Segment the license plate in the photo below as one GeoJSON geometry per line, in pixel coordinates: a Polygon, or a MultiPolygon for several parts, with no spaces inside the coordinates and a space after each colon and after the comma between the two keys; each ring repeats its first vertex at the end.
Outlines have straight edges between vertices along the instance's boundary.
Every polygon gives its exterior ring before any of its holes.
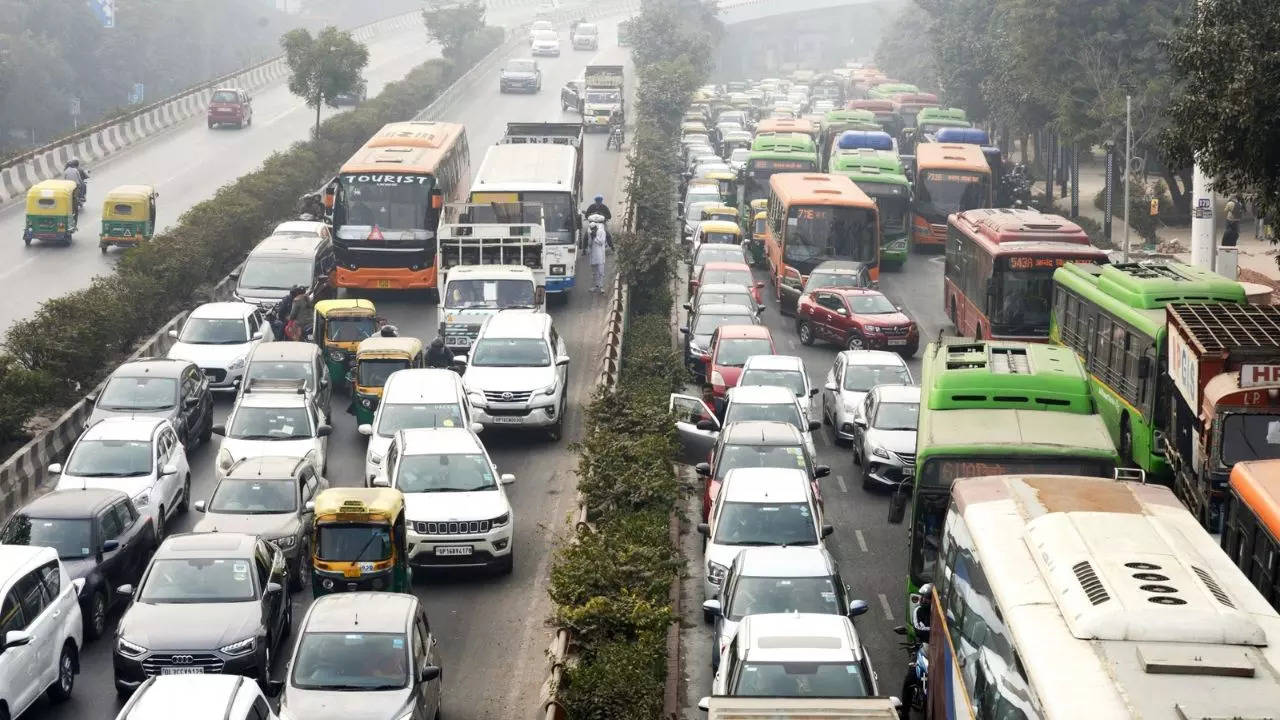
{"type": "Polygon", "coordinates": [[[520,424],[523,422],[523,418],[514,416],[496,416],[492,418],[495,423],[504,424],[520,424]]]}
{"type": "Polygon", "coordinates": [[[906,339],[888,339],[888,345],[893,346],[904,346],[908,343],[906,339]]]}
{"type": "Polygon", "coordinates": [[[387,289],[391,287],[391,280],[377,280],[377,288],[383,289],[387,289]]]}
{"type": "Polygon", "coordinates": [[[453,546],[435,546],[435,555],[440,556],[470,556],[474,549],[468,545],[455,545],[453,546]]]}
{"type": "Polygon", "coordinates": [[[161,668],[161,675],[188,675],[203,674],[204,670],[203,667],[165,667],[161,668]]]}

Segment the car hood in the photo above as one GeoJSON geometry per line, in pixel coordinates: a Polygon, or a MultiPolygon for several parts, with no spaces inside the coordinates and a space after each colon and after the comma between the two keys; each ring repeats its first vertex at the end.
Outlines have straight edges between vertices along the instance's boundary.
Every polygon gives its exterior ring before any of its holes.
{"type": "Polygon", "coordinates": [[[891,313],[869,314],[854,314],[853,318],[860,323],[887,326],[896,326],[909,325],[912,321],[906,314],[898,312],[891,313]]]}
{"type": "Polygon", "coordinates": [[[478,329],[485,319],[499,312],[497,309],[487,308],[468,308],[466,309],[448,309],[444,311],[443,321],[446,326],[474,325],[478,329]]]}
{"type": "Polygon", "coordinates": [[[249,440],[230,438],[224,438],[221,443],[220,450],[227,450],[235,461],[248,457],[277,456],[302,458],[316,449],[318,440],[314,438],[308,438],[289,440],[249,440]]]}
{"type": "Polygon", "coordinates": [[[411,712],[411,689],[407,688],[388,691],[353,692],[302,689],[291,686],[286,687],[281,704],[281,720],[307,720],[311,718],[342,718],[346,720],[393,720],[411,712]]]}
{"type": "Polygon", "coordinates": [[[257,635],[261,627],[261,607],[258,600],[244,602],[155,604],[136,602],[131,605],[120,621],[117,635],[151,650],[212,650],[257,635]]]}
{"type": "Polygon", "coordinates": [[[859,391],[842,389],[839,394],[844,406],[851,411],[856,407],[860,406],[865,400],[867,393],[864,391],[859,391]]]}
{"type": "Polygon", "coordinates": [[[117,490],[128,494],[131,498],[153,486],[153,476],[119,477],[83,477],[63,473],[58,480],[54,490],[99,488],[117,490]]]}
{"type": "Polygon", "coordinates": [[[499,490],[489,491],[438,493],[405,493],[406,519],[410,521],[467,521],[493,519],[509,511],[509,506],[503,493],[499,490]]]}
{"type": "Polygon", "coordinates": [[[95,407],[89,418],[85,423],[85,427],[89,427],[104,419],[112,417],[158,417],[172,420],[176,418],[176,408],[171,407],[158,410],[122,410],[99,407],[95,407]]]}
{"type": "Polygon", "coordinates": [[[196,344],[177,342],[168,350],[167,358],[187,360],[195,363],[201,367],[214,367],[225,368],[235,360],[246,357],[252,348],[252,343],[242,343],[231,345],[196,344]]]}
{"type": "Polygon", "coordinates": [[[487,392],[518,391],[522,392],[537,391],[550,385],[556,380],[555,366],[541,367],[479,367],[468,365],[463,376],[465,386],[470,391],[487,392]]]}
{"type": "Polygon", "coordinates": [[[867,438],[869,444],[886,449],[896,454],[914,455],[915,451],[917,434],[915,430],[886,430],[868,429],[867,438]]]}
{"type": "Polygon", "coordinates": [[[195,525],[192,531],[197,533],[214,532],[225,532],[258,535],[266,539],[292,535],[297,531],[299,521],[295,513],[249,514],[209,512],[195,525]]]}
{"type": "Polygon", "coordinates": [[[533,43],[534,47],[558,47],[561,42],[557,39],[543,39],[541,40],[534,40],[533,43]]]}
{"type": "Polygon", "coordinates": [[[733,366],[715,365],[712,370],[719,372],[724,379],[726,388],[736,387],[742,373],[742,368],[733,366]]]}

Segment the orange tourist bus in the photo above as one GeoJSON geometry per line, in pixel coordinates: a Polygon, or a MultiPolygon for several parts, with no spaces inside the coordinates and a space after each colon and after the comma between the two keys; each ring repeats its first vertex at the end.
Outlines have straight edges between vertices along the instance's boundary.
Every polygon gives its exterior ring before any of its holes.
{"type": "Polygon", "coordinates": [[[762,118],[758,123],[755,130],[757,136],[767,133],[799,133],[808,135],[817,143],[819,128],[806,118],[762,118]]]}
{"type": "Polygon", "coordinates": [[[880,230],[876,203],[846,176],[814,173],[779,173],[771,176],[767,212],[767,224],[764,241],[766,255],[777,294],[784,282],[802,285],[812,270],[820,263],[830,260],[865,262],[872,281],[878,280],[880,230]]]}
{"type": "Polygon", "coordinates": [[[1280,611],[1280,459],[1237,462],[1230,472],[1228,497],[1222,545],[1227,554],[1272,606],[1280,611]]]}
{"type": "Polygon", "coordinates": [[[461,201],[470,187],[470,156],[464,126],[454,123],[417,121],[386,124],[340,168],[338,176],[326,187],[324,200],[333,226],[336,263],[335,283],[338,287],[377,289],[435,289],[437,284],[435,261],[436,242],[435,233],[444,204],[461,201]]]}
{"type": "Polygon", "coordinates": [[[965,144],[922,143],[917,148],[912,209],[911,245],[917,248],[932,246],[941,249],[947,239],[947,219],[949,215],[971,209],[989,208],[993,206],[993,186],[990,166],[979,145],[965,144]]]}

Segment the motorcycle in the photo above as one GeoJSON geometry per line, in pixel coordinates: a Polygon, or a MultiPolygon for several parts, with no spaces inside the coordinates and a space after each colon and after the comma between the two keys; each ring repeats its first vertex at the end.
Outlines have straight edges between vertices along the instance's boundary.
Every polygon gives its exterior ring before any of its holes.
{"type": "Polygon", "coordinates": [[[613,150],[622,151],[624,140],[624,132],[621,124],[615,124],[610,129],[606,147],[613,150]]]}
{"type": "MultiPolygon", "coordinates": [[[[899,710],[902,720],[907,720],[912,711],[923,712],[928,693],[929,647],[930,632],[929,628],[931,604],[927,599],[931,598],[932,584],[926,584],[911,596],[912,607],[910,620],[914,630],[914,640],[906,640],[898,644],[909,655],[901,692],[901,703],[899,710]]],[[[894,627],[894,632],[899,635],[907,635],[907,630],[905,626],[894,627]]]]}
{"type": "Polygon", "coordinates": [[[1017,163],[1001,180],[1001,193],[1007,200],[1008,205],[1015,208],[1035,208],[1031,182],[1025,163],[1017,163]]]}

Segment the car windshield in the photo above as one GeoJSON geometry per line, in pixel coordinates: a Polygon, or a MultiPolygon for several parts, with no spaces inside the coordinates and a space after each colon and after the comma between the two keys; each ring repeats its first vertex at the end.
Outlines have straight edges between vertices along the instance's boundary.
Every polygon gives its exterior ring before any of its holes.
{"type": "Polygon", "coordinates": [[[406,639],[404,633],[322,632],[308,632],[302,635],[293,663],[292,682],[293,687],[315,690],[356,691],[394,690],[406,687],[409,681],[408,665],[409,661],[406,639]]]}
{"type": "Polygon", "coordinates": [[[250,363],[247,372],[247,382],[255,380],[266,381],[291,381],[295,383],[299,380],[305,381],[305,387],[313,389],[315,385],[314,372],[314,363],[309,361],[291,361],[257,360],[250,363]]]}
{"type": "Polygon", "coordinates": [[[138,601],[146,603],[210,603],[250,601],[256,599],[250,559],[228,558],[176,558],[153,560],[138,594],[138,601]]]}
{"type": "Polygon", "coordinates": [[[540,338],[484,338],[475,345],[470,361],[471,365],[481,367],[545,367],[551,364],[550,352],[546,342],[540,338]]]}
{"type": "Polygon", "coordinates": [[[795,468],[807,471],[807,463],[802,445],[726,445],[717,463],[717,479],[722,480],[729,470],[739,468],[795,468]]]}
{"type": "Polygon", "coordinates": [[[819,541],[809,504],[805,503],[762,503],[725,501],[718,519],[713,542],[720,545],[761,546],[815,545],[819,541]]]}
{"type": "Polygon", "coordinates": [[[96,407],[112,410],[150,411],[167,409],[175,406],[176,398],[177,380],[172,378],[149,377],[112,377],[105,386],[97,400],[96,407]]]}
{"type": "Polygon", "coordinates": [[[235,91],[225,90],[223,91],[216,91],[211,98],[211,102],[220,103],[233,103],[238,102],[238,96],[235,91]]]}
{"type": "Polygon", "coordinates": [[[72,559],[88,557],[93,554],[92,541],[92,525],[89,519],[34,518],[25,514],[17,514],[0,531],[0,544],[45,547],[53,547],[61,559],[72,559]]]}
{"type": "Polygon", "coordinates": [[[876,411],[873,428],[883,430],[892,430],[913,431],[917,429],[919,409],[919,405],[915,403],[889,402],[882,402],[876,411]]]}
{"type": "Polygon", "coordinates": [[[389,376],[396,371],[409,368],[410,364],[407,359],[361,359],[358,363],[358,375],[357,384],[364,387],[380,387],[384,386],[389,376]]]}
{"type": "Polygon", "coordinates": [[[490,309],[523,307],[534,308],[534,284],[528,279],[460,279],[448,282],[445,294],[445,308],[452,309],[485,308],[490,309]]]}
{"type": "Polygon", "coordinates": [[[768,663],[746,662],[736,678],[736,685],[729,693],[736,696],[773,697],[864,697],[868,695],[867,681],[858,663],[772,662],[768,663]]]}
{"type": "Polygon", "coordinates": [[[184,324],[178,339],[180,342],[194,344],[242,344],[249,341],[248,326],[242,318],[189,318],[184,324]]]}
{"type": "Polygon", "coordinates": [[[844,614],[843,593],[829,576],[788,578],[782,577],[758,577],[742,576],[737,579],[724,612],[727,618],[733,621],[739,621],[747,615],[770,613],[799,613],[844,614]]]}
{"type": "Polygon", "coordinates": [[[330,317],[326,324],[325,336],[329,340],[337,342],[358,342],[372,336],[378,332],[377,320],[373,317],[330,317]]]}
{"type": "Polygon", "coordinates": [[[377,434],[381,437],[390,438],[401,429],[426,428],[451,428],[463,426],[463,418],[459,403],[426,403],[422,404],[404,403],[384,403],[380,405],[380,412],[377,429],[377,434]]]}
{"type": "Polygon", "coordinates": [[[788,388],[796,397],[803,398],[807,396],[806,380],[803,374],[796,371],[759,369],[752,368],[744,370],[739,381],[739,386],[778,386],[788,388]]]}
{"type": "Polygon", "coordinates": [[[739,421],[775,421],[790,424],[803,432],[807,430],[807,426],[803,424],[799,411],[794,402],[782,403],[752,403],[730,402],[724,418],[724,424],[739,421]]]}
{"type": "Polygon", "coordinates": [[[534,61],[528,60],[510,60],[505,68],[510,72],[529,73],[536,71],[536,65],[534,61]]]}
{"type": "Polygon", "coordinates": [[[244,440],[293,440],[313,437],[307,412],[304,408],[252,407],[240,406],[235,410],[233,419],[226,437],[244,440]]]}
{"type": "Polygon", "coordinates": [[[876,385],[885,384],[910,384],[909,370],[904,365],[850,365],[845,372],[843,389],[852,391],[865,392],[876,385]]]}
{"type": "Polygon", "coordinates": [[[703,284],[723,283],[728,284],[736,284],[751,287],[755,285],[749,269],[710,269],[704,267],[700,280],[703,284]]]}
{"type": "Polygon", "coordinates": [[[374,562],[391,558],[392,546],[389,526],[383,525],[353,524],[325,524],[316,525],[317,546],[316,555],[319,560],[330,562],[374,562]]]}
{"type": "Polygon", "coordinates": [[[497,485],[488,462],[483,454],[441,454],[437,455],[403,455],[396,468],[395,487],[404,493],[427,492],[467,492],[497,489],[497,485]]]}
{"type": "Polygon", "coordinates": [[[853,313],[862,315],[895,313],[900,312],[887,297],[879,294],[859,295],[846,296],[853,313]]]}
{"type": "Polygon", "coordinates": [[[1241,461],[1280,458],[1280,415],[1231,413],[1222,420],[1222,461],[1229,466],[1241,461]]]}
{"type": "Polygon", "coordinates": [[[714,363],[719,366],[742,367],[750,356],[774,354],[770,340],[761,338],[742,338],[740,339],[724,339],[720,340],[714,363]]]}
{"type": "Polygon", "coordinates": [[[92,439],[78,441],[67,461],[64,472],[69,475],[81,477],[131,477],[148,475],[152,469],[152,446],[150,441],[116,440],[97,440],[92,439]]]}
{"type": "Polygon", "coordinates": [[[209,511],[214,512],[238,514],[272,514],[293,512],[297,507],[296,487],[292,479],[280,480],[225,478],[218,485],[213,496],[209,502],[209,511]]]}
{"type": "Polygon", "coordinates": [[[751,314],[731,314],[711,313],[709,314],[699,314],[692,329],[694,335],[711,335],[719,326],[739,323],[750,322],[751,314]]]}
{"type": "Polygon", "coordinates": [[[536,30],[534,33],[534,39],[538,41],[555,41],[558,39],[555,31],[551,30],[536,30]]]}
{"type": "Polygon", "coordinates": [[[614,104],[620,102],[618,91],[609,90],[607,91],[588,91],[586,95],[585,101],[590,104],[614,104]]]}
{"type": "Polygon", "coordinates": [[[726,261],[731,262],[742,262],[744,257],[740,246],[734,245],[733,246],[711,244],[700,246],[692,263],[693,267],[698,268],[710,262],[726,261]]]}
{"type": "Polygon", "coordinates": [[[243,268],[239,281],[239,287],[245,289],[286,290],[296,286],[310,287],[313,280],[314,264],[310,258],[264,257],[250,257],[243,268]]]}
{"type": "Polygon", "coordinates": [[[815,272],[810,275],[805,287],[809,290],[820,288],[857,288],[866,287],[865,278],[861,273],[841,272],[815,272]]]}
{"type": "Polygon", "coordinates": [[[718,304],[737,305],[752,308],[755,306],[754,299],[746,289],[736,292],[726,292],[716,291],[708,292],[704,291],[699,293],[698,298],[698,304],[718,304]]]}
{"type": "Polygon", "coordinates": [[[702,238],[702,242],[713,244],[733,244],[736,250],[739,239],[737,233],[727,232],[722,232],[714,231],[712,232],[704,232],[702,238]]]}

